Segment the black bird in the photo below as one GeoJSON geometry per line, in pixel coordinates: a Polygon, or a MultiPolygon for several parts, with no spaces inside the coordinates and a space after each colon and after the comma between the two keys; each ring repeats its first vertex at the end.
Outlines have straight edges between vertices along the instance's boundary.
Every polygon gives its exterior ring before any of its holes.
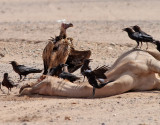
{"type": "Polygon", "coordinates": [[[98,89],[103,87],[107,84],[108,84],[108,82],[106,83],[102,83],[102,80],[107,79],[107,78],[104,73],[109,70],[109,67],[107,66],[103,66],[99,68],[98,66],[96,69],[92,71],[93,70],[86,70],[85,69],[84,74],[87,78],[90,85],[93,86],[93,92],[92,96],[94,97],[95,93],[95,89],[98,88],[98,89]]]}
{"type": "Polygon", "coordinates": [[[78,77],[75,75],[68,72],[68,68],[66,67],[69,65],[65,64],[63,68],[63,70],[61,74],[58,76],[61,78],[69,80],[71,82],[73,82],[80,79],[80,77],[78,77]]]}
{"type": "Polygon", "coordinates": [[[131,26],[135,32],[138,32],[143,34],[152,38],[152,36],[141,30],[141,28],[137,25],[133,26],[131,26]]]}
{"type": "Polygon", "coordinates": [[[157,49],[160,53],[160,41],[154,41],[154,45],[155,43],[157,45],[157,49]]]}
{"type": "Polygon", "coordinates": [[[122,29],[122,30],[127,32],[129,37],[133,40],[135,40],[137,42],[137,46],[135,47],[136,49],[139,45],[139,42],[143,41],[143,38],[141,34],[137,32],[135,32],[130,28],[126,28],[122,29]]]}
{"type": "Polygon", "coordinates": [[[4,73],[3,82],[2,80],[2,85],[6,87],[7,89],[8,87],[8,95],[10,90],[11,92],[11,88],[16,87],[17,87],[17,84],[13,84],[15,83],[9,78],[8,73],[4,73]]]}
{"type": "Polygon", "coordinates": [[[67,64],[60,64],[56,67],[54,67],[50,69],[49,74],[49,75],[54,76],[58,76],[62,73],[63,69],[63,67],[67,64]]]}
{"type": "Polygon", "coordinates": [[[23,65],[19,65],[16,61],[11,61],[10,63],[12,66],[14,71],[19,74],[20,78],[21,81],[23,75],[24,77],[25,78],[28,74],[33,73],[41,73],[42,71],[43,70],[32,68],[33,67],[28,67],[23,65]]]}
{"type": "Polygon", "coordinates": [[[139,26],[135,25],[136,26],[132,26],[133,30],[136,32],[140,33],[140,34],[142,37],[143,38],[141,42],[141,46],[142,46],[142,42],[146,42],[147,46],[147,50],[148,48],[148,42],[154,43],[152,42],[155,41],[152,36],[148,34],[141,30],[141,28],[139,26]]]}
{"type": "Polygon", "coordinates": [[[71,82],[73,82],[80,79],[80,77],[78,77],[75,75],[68,72],[64,72],[64,71],[58,76],[61,78],[69,80],[71,82]]]}
{"type": "Polygon", "coordinates": [[[87,70],[91,70],[91,66],[90,68],[89,63],[90,63],[92,59],[85,59],[83,64],[81,68],[81,74],[84,76],[83,83],[85,79],[84,71],[87,70]]]}

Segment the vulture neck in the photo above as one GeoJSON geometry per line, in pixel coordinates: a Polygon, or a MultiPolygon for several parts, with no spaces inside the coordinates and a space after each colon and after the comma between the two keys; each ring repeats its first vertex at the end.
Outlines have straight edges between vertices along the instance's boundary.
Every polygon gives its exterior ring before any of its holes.
{"type": "Polygon", "coordinates": [[[60,34],[59,36],[65,39],[67,37],[66,33],[66,29],[63,27],[61,27],[60,34]]]}

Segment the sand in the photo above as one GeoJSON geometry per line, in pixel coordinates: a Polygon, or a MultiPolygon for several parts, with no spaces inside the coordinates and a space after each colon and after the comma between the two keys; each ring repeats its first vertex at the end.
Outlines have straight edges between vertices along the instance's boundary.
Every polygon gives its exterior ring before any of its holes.
{"type": "MultiPolygon", "coordinates": [[[[135,25],[141,26],[143,30],[152,35],[156,39],[160,39],[160,8],[159,10],[160,1],[156,0],[86,0],[84,1],[78,0],[13,0],[0,0],[0,13],[1,17],[0,22],[0,79],[2,82],[3,74],[8,71],[10,77],[20,85],[16,88],[13,88],[9,95],[3,94],[0,90],[0,124],[18,124],[30,125],[51,124],[57,125],[61,124],[70,125],[105,125],[110,124],[117,125],[121,124],[128,125],[156,125],[160,124],[160,91],[130,92],[105,98],[87,99],[79,99],[59,97],[54,97],[35,95],[30,97],[26,96],[18,96],[20,87],[26,83],[34,82],[41,74],[30,74],[25,81],[18,83],[19,77],[13,70],[11,64],[10,66],[9,61],[16,60],[18,63],[38,68],[43,69],[42,54],[44,48],[47,43],[49,38],[59,34],[60,23],[55,22],[60,19],[64,19],[75,24],[73,28],[68,29],[67,34],[74,39],[74,44],[76,49],[81,50],[91,49],[93,62],[91,64],[92,68],[103,65],[112,65],[115,60],[124,52],[131,49],[136,46],[136,42],[129,39],[126,33],[122,32],[122,28],[135,25]]],[[[149,49],[155,49],[154,45],[149,44],[149,49]]],[[[74,73],[81,76],[79,70],[74,73]]],[[[2,88],[7,94],[7,89],[3,87],[2,88]]],[[[143,49],[147,48],[146,47],[145,43],[142,48],[143,49]]]]}

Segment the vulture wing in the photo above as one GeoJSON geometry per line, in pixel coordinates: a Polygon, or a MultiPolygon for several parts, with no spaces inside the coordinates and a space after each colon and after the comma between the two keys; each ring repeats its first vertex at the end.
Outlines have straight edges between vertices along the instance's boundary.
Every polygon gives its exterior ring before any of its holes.
{"type": "Polygon", "coordinates": [[[71,74],[72,73],[78,69],[82,66],[85,59],[89,59],[91,55],[91,51],[89,50],[85,51],[81,51],[75,50],[73,47],[66,62],[67,65],[68,63],[68,70],[71,74]]]}

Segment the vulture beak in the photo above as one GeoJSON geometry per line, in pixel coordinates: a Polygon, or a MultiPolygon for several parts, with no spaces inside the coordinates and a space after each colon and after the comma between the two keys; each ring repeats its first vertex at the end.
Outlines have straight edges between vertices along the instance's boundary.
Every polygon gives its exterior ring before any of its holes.
{"type": "Polygon", "coordinates": [[[71,26],[69,27],[73,27],[73,24],[72,23],[68,24],[71,26]]]}
{"type": "Polygon", "coordinates": [[[13,63],[11,62],[13,61],[9,61],[9,64],[13,63]]]}

